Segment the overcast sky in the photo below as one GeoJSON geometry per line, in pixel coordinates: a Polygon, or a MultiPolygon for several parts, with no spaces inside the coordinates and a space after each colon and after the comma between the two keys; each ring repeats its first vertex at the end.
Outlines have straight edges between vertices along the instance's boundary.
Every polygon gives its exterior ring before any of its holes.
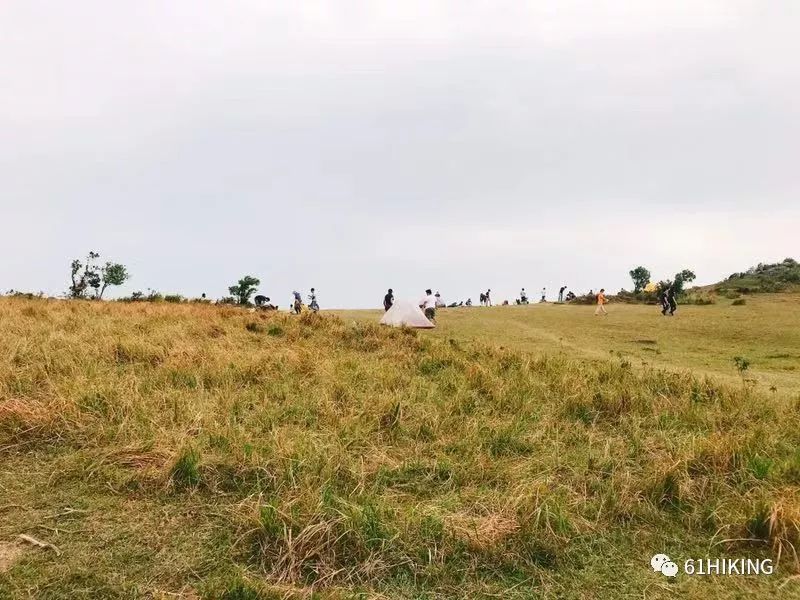
{"type": "Polygon", "coordinates": [[[271,2],[266,0],[72,1],[2,0],[0,8],[0,287],[60,294],[67,289],[69,262],[91,250],[128,265],[133,276],[117,295],[140,289],[219,297],[243,274],[259,276],[263,293],[288,306],[292,289],[318,288],[322,307],[377,307],[389,285],[399,297],[418,298],[426,286],[441,290],[446,300],[464,300],[491,286],[496,301],[547,286],[550,297],[562,283],[576,290],[629,287],[628,270],[644,263],[658,280],[688,266],[707,284],[758,262],[800,256],[800,3],[793,1],[501,1],[271,2]]]}

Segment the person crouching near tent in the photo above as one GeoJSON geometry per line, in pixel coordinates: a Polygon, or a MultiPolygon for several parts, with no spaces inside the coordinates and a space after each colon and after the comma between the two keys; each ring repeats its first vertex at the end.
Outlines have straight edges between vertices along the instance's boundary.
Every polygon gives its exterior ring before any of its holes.
{"type": "Polygon", "coordinates": [[[258,309],[270,311],[271,310],[277,310],[278,307],[270,303],[270,298],[263,295],[256,295],[254,299],[255,304],[258,309]]]}
{"type": "Polygon", "coordinates": [[[435,322],[436,306],[436,298],[433,294],[431,289],[427,289],[425,292],[426,296],[420,300],[419,304],[420,308],[424,310],[424,314],[430,321],[435,322]]]}

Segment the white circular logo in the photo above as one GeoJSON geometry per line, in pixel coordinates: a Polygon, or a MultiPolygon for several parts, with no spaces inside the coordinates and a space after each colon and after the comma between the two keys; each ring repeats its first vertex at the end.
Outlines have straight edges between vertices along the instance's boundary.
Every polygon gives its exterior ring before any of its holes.
{"type": "Polygon", "coordinates": [[[667,555],[663,554],[655,554],[651,559],[651,566],[654,572],[660,572],[662,568],[663,564],[670,561],[670,559],[667,555]]]}
{"type": "Polygon", "coordinates": [[[668,577],[675,577],[678,572],[678,568],[677,564],[671,561],[663,563],[661,570],[662,574],[668,577]]]}
{"type": "Polygon", "coordinates": [[[668,577],[675,577],[678,572],[678,567],[666,554],[656,554],[651,559],[651,566],[654,572],[659,572],[668,577]]]}

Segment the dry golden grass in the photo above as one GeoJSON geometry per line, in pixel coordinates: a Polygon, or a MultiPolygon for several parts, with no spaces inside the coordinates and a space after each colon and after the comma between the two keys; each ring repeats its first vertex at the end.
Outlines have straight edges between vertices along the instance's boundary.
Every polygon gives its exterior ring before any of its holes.
{"type": "Polygon", "coordinates": [[[796,594],[800,532],[800,405],[791,395],[762,393],[758,389],[630,363],[626,357],[574,358],[559,350],[534,355],[461,339],[455,334],[392,330],[330,316],[256,313],[204,305],[130,304],[0,299],[0,542],[9,543],[22,533],[56,545],[63,554],[28,547],[0,577],[0,598],[161,598],[384,597],[388,598],[541,597],[739,597],[745,594],[796,594]],[[723,556],[779,559],[776,575],[762,578],[682,578],[672,585],[649,569],[649,557],[659,551],[678,559],[723,556]]]}

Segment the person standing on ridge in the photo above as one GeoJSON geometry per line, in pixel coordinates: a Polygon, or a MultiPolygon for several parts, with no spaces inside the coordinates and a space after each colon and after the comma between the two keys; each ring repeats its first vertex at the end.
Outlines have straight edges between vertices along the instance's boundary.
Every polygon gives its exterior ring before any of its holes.
{"type": "Polygon", "coordinates": [[[604,306],[607,301],[605,295],[605,291],[602,287],[596,297],[597,307],[595,312],[595,316],[601,314],[606,315],[608,314],[604,306]]]}
{"type": "Polygon", "coordinates": [[[543,287],[541,293],[541,298],[540,302],[546,302],[546,289],[547,288],[543,287]]]}
{"type": "Polygon", "coordinates": [[[312,287],[310,290],[309,301],[310,301],[309,308],[315,312],[319,311],[319,306],[316,297],[315,288],[312,287]]]}
{"type": "Polygon", "coordinates": [[[558,300],[560,303],[564,301],[564,293],[567,287],[568,286],[562,286],[559,291],[559,292],[558,300]]]}
{"type": "Polygon", "coordinates": [[[390,287],[387,293],[384,298],[383,305],[386,312],[392,307],[394,302],[393,291],[390,287]]]}

